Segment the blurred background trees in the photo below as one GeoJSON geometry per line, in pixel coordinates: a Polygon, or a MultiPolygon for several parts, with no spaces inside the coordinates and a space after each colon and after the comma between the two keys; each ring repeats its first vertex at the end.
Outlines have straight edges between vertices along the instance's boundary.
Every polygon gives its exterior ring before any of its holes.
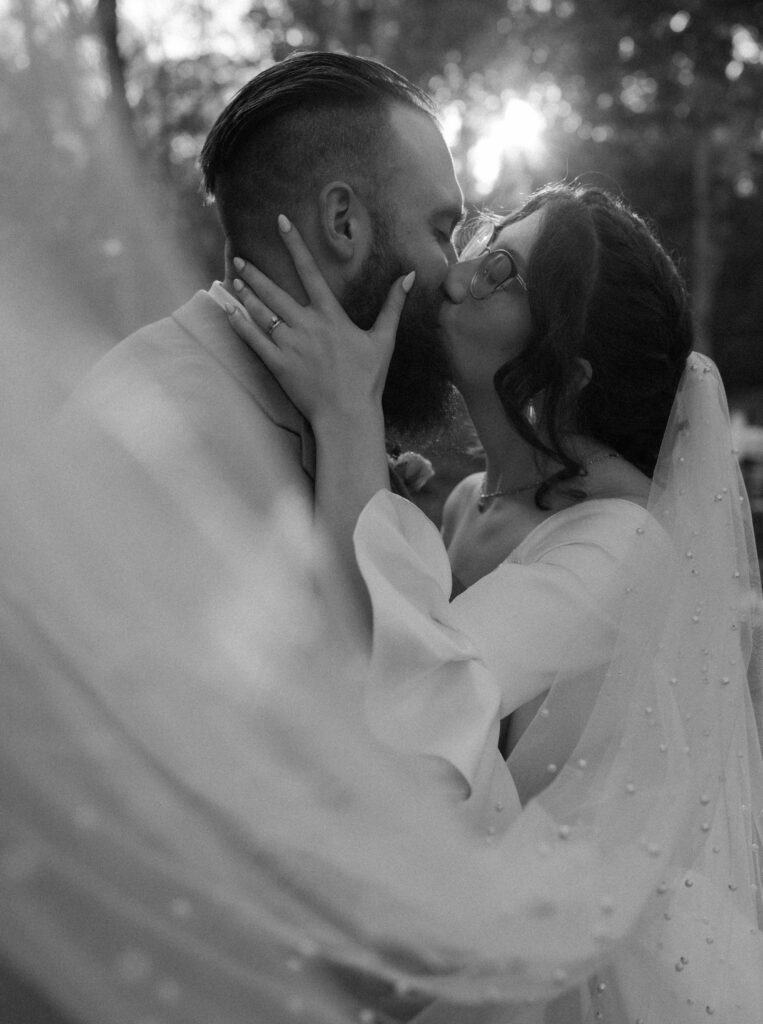
{"type": "Polygon", "coordinates": [[[678,257],[691,284],[700,347],[717,359],[730,390],[751,411],[763,369],[763,3],[750,0],[369,0],[0,0],[0,222],[6,246],[20,240],[44,247],[114,338],[172,308],[189,290],[220,274],[221,240],[214,213],[199,196],[196,161],[202,140],[216,114],[241,84],[263,67],[296,48],[340,49],[382,59],[435,95],[468,202],[473,205],[509,206],[534,186],[551,179],[584,176],[616,190],[654,222],[667,247],[678,257]]]}

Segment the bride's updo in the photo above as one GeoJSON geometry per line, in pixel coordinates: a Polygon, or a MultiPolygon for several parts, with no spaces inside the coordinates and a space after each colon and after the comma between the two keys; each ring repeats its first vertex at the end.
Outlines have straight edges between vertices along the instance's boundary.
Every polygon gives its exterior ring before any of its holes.
{"type": "Polygon", "coordinates": [[[564,437],[573,431],[609,445],[651,478],[680,376],[692,347],[693,333],[686,289],[676,267],[644,220],[618,199],[598,188],[553,184],[534,193],[520,209],[500,221],[500,226],[520,220],[539,209],[544,210],[540,231],[530,256],[527,277],[533,335],[523,354],[500,367],[493,380],[508,418],[530,444],[560,460],[564,469],[539,490],[535,500],[541,505],[550,485],[577,476],[583,469],[565,446],[564,437]],[[531,424],[526,414],[528,403],[541,394],[539,421],[531,424]],[[591,378],[586,384],[581,359],[591,366],[591,378]]]}

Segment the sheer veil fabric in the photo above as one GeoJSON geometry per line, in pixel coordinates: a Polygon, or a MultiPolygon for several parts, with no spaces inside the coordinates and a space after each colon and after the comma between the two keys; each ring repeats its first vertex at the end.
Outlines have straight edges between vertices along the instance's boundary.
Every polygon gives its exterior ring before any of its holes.
{"type": "MultiPolygon", "coordinates": [[[[581,1021],[757,1024],[763,1018],[760,847],[763,824],[763,769],[752,701],[760,702],[760,585],[747,505],[731,443],[724,392],[712,363],[694,354],[687,364],[660,456],[648,513],[619,579],[626,596],[615,656],[605,678],[586,695],[591,710],[582,735],[565,738],[572,752],[550,785],[524,797],[504,831],[491,835],[461,814],[452,767],[385,738],[367,717],[368,693],[384,681],[378,644],[370,668],[354,655],[331,613],[315,599],[312,578],[325,564],[305,510],[284,504],[272,522],[257,523],[216,485],[180,517],[152,515],[166,484],[136,472],[118,482],[128,490],[99,507],[103,483],[49,446],[9,469],[1,486],[6,521],[2,552],[3,673],[0,759],[2,955],[82,1024],[213,1024],[409,1020],[437,1001],[459,1005],[464,1020],[556,1021],[569,992],[581,1021]],[[120,496],[141,528],[126,532],[120,496]]],[[[427,621],[427,643],[440,649],[442,684],[489,699],[495,688],[469,641],[449,625],[444,554],[434,528],[406,501],[381,493],[363,510],[355,542],[372,598],[378,637],[398,635],[397,657],[409,660],[411,676],[428,671],[412,626],[427,621]]],[[[555,685],[515,759],[518,774],[545,763],[576,694],[555,685]]]]}

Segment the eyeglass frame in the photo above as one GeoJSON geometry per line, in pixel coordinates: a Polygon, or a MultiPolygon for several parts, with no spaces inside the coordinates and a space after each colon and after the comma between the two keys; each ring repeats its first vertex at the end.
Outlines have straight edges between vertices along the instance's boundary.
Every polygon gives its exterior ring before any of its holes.
{"type": "Polygon", "coordinates": [[[470,281],[469,288],[469,295],[476,301],[481,301],[490,297],[498,291],[505,289],[512,281],[516,280],[525,292],[529,292],[527,285],[519,271],[516,259],[510,251],[501,248],[493,249],[487,247],[481,255],[479,264],[470,281]],[[484,295],[476,295],[474,291],[476,283],[483,272],[483,268],[488,258],[495,255],[503,255],[508,257],[512,271],[507,278],[484,295]]]}

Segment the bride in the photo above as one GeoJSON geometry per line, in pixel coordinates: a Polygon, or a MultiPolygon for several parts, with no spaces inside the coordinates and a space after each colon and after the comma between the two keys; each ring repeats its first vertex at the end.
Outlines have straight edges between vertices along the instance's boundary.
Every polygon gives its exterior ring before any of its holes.
{"type": "MultiPolygon", "coordinates": [[[[389,493],[380,396],[396,323],[413,275],[396,282],[374,328],[365,334],[349,322],[327,288],[294,226],[282,215],[278,223],[311,302],[302,308],[245,261],[236,260],[238,305],[227,308],[233,324],[311,422],[318,448],[317,514],[340,555],[372,639],[367,708],[374,735],[396,750],[435,758],[451,767],[471,824],[499,844],[539,805],[557,822],[556,843],[576,838],[601,843],[599,869],[614,885],[600,905],[621,922],[620,945],[583,985],[547,1002],[544,1021],[760,1020],[763,953],[759,923],[760,754],[746,672],[758,585],[741,486],[731,449],[722,386],[712,363],[692,353],[688,302],[677,271],[644,222],[602,191],[551,185],[505,219],[481,223],[445,280],[440,322],[442,343],[486,455],[486,471],[463,480],[446,502],[442,547],[420,512],[389,493]],[[515,799],[505,800],[507,774],[495,751],[499,718],[515,799]],[[445,688],[450,693],[449,714],[429,712],[445,688]],[[450,600],[450,568],[464,592],[450,600]],[[643,857],[635,866],[629,842],[643,857]]],[[[559,909],[548,891],[539,893],[552,932],[559,909]]],[[[455,1021],[454,1010],[435,1004],[423,1017],[455,1021]]],[[[518,994],[532,951],[513,966],[518,994]]],[[[568,986],[564,967],[554,973],[562,990],[568,986]]]]}

